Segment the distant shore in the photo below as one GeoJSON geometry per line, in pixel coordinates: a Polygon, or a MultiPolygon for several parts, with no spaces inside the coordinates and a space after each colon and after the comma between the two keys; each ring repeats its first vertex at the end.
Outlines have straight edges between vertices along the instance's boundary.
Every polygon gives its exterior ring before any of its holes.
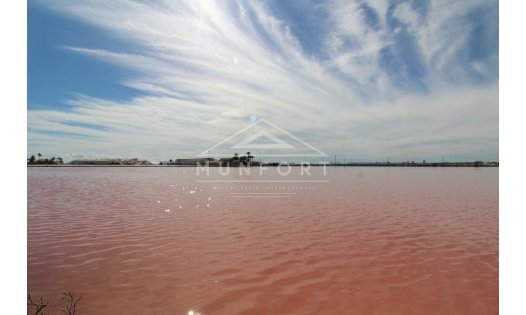
{"type": "MultiPolygon", "coordinates": [[[[408,167],[412,168],[419,167],[499,167],[499,163],[490,163],[462,162],[426,163],[378,163],[369,163],[323,164],[316,163],[308,164],[306,166],[317,167],[395,167],[408,167]]],[[[40,164],[36,165],[27,165],[27,167],[55,167],[59,168],[68,167],[129,167],[133,168],[142,167],[197,167],[200,165],[154,165],[156,164],[148,165],[107,165],[101,164],[95,165],[89,164],[83,165],[63,164],[59,165],[55,164],[40,164]]],[[[300,167],[304,164],[296,163],[285,163],[281,164],[277,163],[264,163],[256,165],[252,165],[252,167],[256,167],[260,166],[265,167],[276,167],[283,166],[300,167]]],[[[213,165],[207,165],[210,167],[225,167],[227,166],[213,165]]],[[[201,167],[206,167],[206,165],[201,165],[201,167]]],[[[231,166],[236,168],[241,166],[231,166]]]]}
{"type": "Polygon", "coordinates": [[[211,157],[203,158],[183,158],[155,163],[143,159],[135,158],[119,158],[85,159],[73,160],[65,163],[61,157],[43,158],[42,154],[32,155],[27,159],[27,166],[32,167],[159,167],[163,166],[188,167],[255,167],[259,166],[268,167],[281,167],[285,166],[296,167],[306,166],[311,167],[325,167],[329,166],[334,167],[499,167],[499,161],[484,161],[480,160],[470,161],[450,161],[432,162],[424,160],[417,162],[413,160],[399,161],[395,162],[391,161],[359,162],[344,161],[343,163],[336,160],[336,155],[333,162],[316,162],[278,161],[266,162],[253,160],[254,156],[248,151],[246,154],[240,156],[236,152],[233,157],[216,159],[211,157]]]}

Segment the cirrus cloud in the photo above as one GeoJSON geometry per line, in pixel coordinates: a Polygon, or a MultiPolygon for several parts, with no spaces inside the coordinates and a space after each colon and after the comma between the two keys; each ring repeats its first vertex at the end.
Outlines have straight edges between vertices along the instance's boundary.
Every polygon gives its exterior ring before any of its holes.
{"type": "Polygon", "coordinates": [[[278,11],[279,3],[236,1],[118,1],[44,1],[41,5],[94,27],[97,32],[108,32],[130,43],[118,49],[61,45],[60,50],[98,60],[109,67],[122,67],[130,74],[119,83],[138,91],[139,95],[126,100],[116,100],[100,95],[75,94],[66,101],[68,108],[28,109],[28,145],[31,152],[42,151],[69,157],[136,156],[153,160],[192,156],[246,126],[250,115],[257,115],[271,121],[326,152],[347,156],[349,160],[379,160],[388,157],[401,160],[438,159],[444,155],[450,159],[498,159],[498,3],[494,1],[330,1],[307,7],[294,18],[286,19],[278,11]],[[323,32],[317,45],[308,44],[309,37],[301,36],[299,24],[323,32]]]}

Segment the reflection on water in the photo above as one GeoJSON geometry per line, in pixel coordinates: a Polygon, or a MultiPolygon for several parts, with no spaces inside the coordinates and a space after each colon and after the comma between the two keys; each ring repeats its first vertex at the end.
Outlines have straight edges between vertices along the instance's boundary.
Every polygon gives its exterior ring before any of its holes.
{"type": "MultiPolygon", "coordinates": [[[[326,182],[286,183],[250,182],[251,176],[229,183],[199,182],[192,168],[28,168],[28,288],[33,296],[42,296],[51,302],[50,311],[57,312],[56,296],[70,288],[83,297],[79,307],[79,314],[350,314],[498,314],[498,169],[446,168],[347,168],[327,168],[326,182]]],[[[221,178],[212,168],[210,178],[221,178]]],[[[290,179],[301,179],[294,169],[290,179]]]]}

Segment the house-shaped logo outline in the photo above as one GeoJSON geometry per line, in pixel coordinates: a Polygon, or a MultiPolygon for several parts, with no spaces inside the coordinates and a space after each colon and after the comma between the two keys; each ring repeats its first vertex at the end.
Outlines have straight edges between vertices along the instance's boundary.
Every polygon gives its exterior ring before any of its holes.
{"type": "MultiPolygon", "coordinates": [[[[304,145],[316,153],[291,153],[287,154],[277,153],[270,154],[258,153],[258,156],[277,157],[277,156],[286,157],[297,157],[301,156],[318,157],[327,157],[328,155],[311,145],[307,143],[283,129],[272,123],[262,118],[260,119],[220,142],[197,155],[199,157],[208,157],[212,151],[239,135],[251,129],[260,124],[266,124],[287,136],[304,145]]],[[[275,148],[282,149],[293,148],[295,147],[270,132],[265,130],[262,130],[255,134],[248,137],[231,147],[240,149],[243,148],[248,149],[252,148],[263,149],[275,148]],[[271,143],[255,144],[254,142],[262,138],[264,138],[272,141],[271,143]]],[[[222,156],[230,156],[230,153],[219,153],[213,155],[222,156]]]]}

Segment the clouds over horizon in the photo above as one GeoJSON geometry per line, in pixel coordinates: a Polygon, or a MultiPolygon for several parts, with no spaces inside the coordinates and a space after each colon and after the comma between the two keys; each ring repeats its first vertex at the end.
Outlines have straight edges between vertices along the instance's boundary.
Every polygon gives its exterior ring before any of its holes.
{"type": "Polygon", "coordinates": [[[125,43],[116,47],[110,43],[95,46],[61,43],[56,49],[101,62],[96,70],[104,72],[114,68],[126,69],[126,74],[117,83],[137,92],[132,97],[119,99],[103,95],[74,94],[65,101],[66,107],[50,104],[45,108],[28,108],[28,150],[71,157],[134,156],[155,160],[193,156],[248,125],[250,114],[265,118],[325,152],[346,155],[349,160],[417,159],[498,159],[498,1],[329,1],[300,6],[291,1],[260,2],[230,1],[79,1],[42,1],[37,4],[91,26],[95,34],[111,34],[125,43]]]}

